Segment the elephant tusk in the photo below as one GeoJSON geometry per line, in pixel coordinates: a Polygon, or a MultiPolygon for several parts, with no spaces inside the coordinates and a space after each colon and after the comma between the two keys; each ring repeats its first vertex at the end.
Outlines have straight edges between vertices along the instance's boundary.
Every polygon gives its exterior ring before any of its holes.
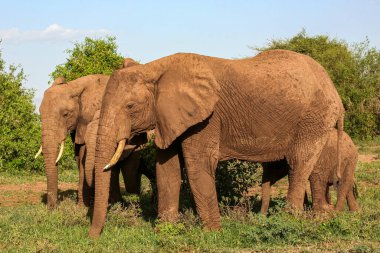
{"type": "Polygon", "coordinates": [[[115,153],[108,164],[103,168],[103,171],[109,170],[108,169],[116,164],[120,158],[123,152],[124,148],[126,144],[126,140],[124,139],[118,143],[118,146],[115,152],[115,153]]]}
{"type": "Polygon", "coordinates": [[[42,152],[42,144],[39,149],[34,158],[36,159],[42,152]]]}
{"type": "Polygon", "coordinates": [[[64,142],[66,141],[62,141],[62,142],[60,146],[60,150],[57,158],[55,163],[59,163],[58,162],[62,156],[64,149],[64,142]]]}

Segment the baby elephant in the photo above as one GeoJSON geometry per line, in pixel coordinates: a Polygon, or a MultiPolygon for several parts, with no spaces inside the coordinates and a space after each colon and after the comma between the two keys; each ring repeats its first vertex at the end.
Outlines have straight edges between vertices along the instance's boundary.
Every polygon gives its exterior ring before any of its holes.
{"type": "MultiPolygon", "coordinates": [[[[313,202],[313,210],[320,211],[331,209],[329,194],[329,186],[331,186],[334,180],[334,169],[338,167],[337,154],[337,131],[331,131],[328,139],[321,153],[320,157],[313,170],[309,178],[313,202]]],[[[360,209],[354,195],[354,172],[356,168],[358,157],[358,153],[356,148],[350,137],[345,133],[343,132],[341,150],[341,177],[338,183],[338,195],[335,209],[340,211],[344,209],[345,200],[347,200],[350,212],[360,209]]],[[[280,161],[263,163],[262,190],[262,198],[261,213],[266,214],[269,206],[271,186],[279,180],[289,174],[289,166],[285,160],[280,161]]]]}

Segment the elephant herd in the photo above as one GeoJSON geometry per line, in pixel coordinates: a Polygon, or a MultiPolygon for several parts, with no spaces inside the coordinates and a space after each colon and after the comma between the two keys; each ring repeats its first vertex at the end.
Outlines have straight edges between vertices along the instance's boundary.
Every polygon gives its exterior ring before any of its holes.
{"type": "Polygon", "coordinates": [[[142,173],[151,178],[156,177],[158,198],[158,217],[165,221],[175,221],[178,216],[182,163],[186,169],[197,211],[205,227],[209,229],[220,229],[220,216],[215,185],[215,175],[218,161],[235,158],[248,161],[262,162],[263,168],[261,213],[266,213],[269,205],[271,185],[288,174],[289,183],[287,202],[292,209],[302,209],[307,184],[310,183],[314,210],[323,211],[332,209],[343,210],[346,199],[350,210],[354,211],[359,208],[354,195],[354,173],[358,155],[355,146],[349,136],[343,131],[344,109],[340,98],[330,78],[322,66],[308,56],[285,50],[269,50],[250,58],[231,60],[186,53],[175,54],[144,64],[139,64],[127,58],[122,68],[114,71],[111,75],[90,75],[68,82],[59,77],[45,92],[40,108],[42,127],[42,147],[47,177],[47,206],[52,209],[57,205],[58,178],[56,165],[63,151],[63,144],[67,134],[71,133],[80,174],[79,178],[78,201],[80,205],[94,206],[89,236],[98,237],[105,223],[108,204],[121,200],[119,176],[121,170],[127,192],[138,193],[142,173]],[[151,175],[141,160],[139,150],[143,149],[149,131],[154,131],[154,141],[157,147],[156,175],[151,175]],[[337,185],[338,195],[336,205],[330,204],[329,185],[337,185]]]}

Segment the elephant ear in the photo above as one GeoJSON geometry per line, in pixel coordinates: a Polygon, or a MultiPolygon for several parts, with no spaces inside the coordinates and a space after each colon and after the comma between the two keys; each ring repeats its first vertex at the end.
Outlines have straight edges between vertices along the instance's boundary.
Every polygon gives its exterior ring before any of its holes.
{"type": "Polygon", "coordinates": [[[180,63],[173,64],[167,69],[157,82],[156,91],[156,116],[157,122],[155,130],[155,143],[159,148],[164,149],[168,147],[172,142],[189,128],[194,125],[201,122],[206,119],[211,115],[218,100],[219,96],[220,87],[209,67],[206,64],[195,57],[188,57],[180,63]]]}
{"type": "MultiPolygon", "coordinates": [[[[98,87],[105,87],[109,77],[104,75],[90,75],[83,77],[79,78],[69,83],[68,87],[70,87],[74,97],[74,95],[78,97],[79,109],[79,114],[81,115],[78,119],[76,130],[75,141],[76,144],[85,144],[85,136],[89,122],[88,120],[90,115],[93,113],[93,106],[85,106],[91,103],[94,104],[101,104],[101,95],[94,96],[95,92],[101,93],[103,90],[98,87]]],[[[97,117],[95,111],[95,115],[91,117],[97,117]]]]}
{"type": "Polygon", "coordinates": [[[125,58],[123,64],[123,68],[126,68],[138,65],[140,64],[131,58],[125,58]]]}
{"type": "Polygon", "coordinates": [[[52,86],[57,85],[59,85],[67,83],[66,80],[63,76],[59,76],[61,77],[56,78],[52,84],[52,86]]]}

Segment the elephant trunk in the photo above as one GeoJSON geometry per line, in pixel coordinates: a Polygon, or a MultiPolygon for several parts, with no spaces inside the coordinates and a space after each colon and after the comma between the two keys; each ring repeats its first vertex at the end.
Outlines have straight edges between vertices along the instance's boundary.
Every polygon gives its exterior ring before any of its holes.
{"type": "Polygon", "coordinates": [[[115,152],[117,143],[129,137],[131,126],[129,119],[125,114],[126,114],[123,102],[123,97],[119,94],[117,89],[119,83],[117,79],[118,72],[116,70],[115,74],[112,74],[108,82],[106,91],[103,98],[102,107],[100,113],[98,129],[97,134],[95,154],[95,189],[94,208],[92,222],[89,234],[92,237],[98,237],[100,234],[105,222],[110,190],[110,184],[111,170],[107,169],[103,170],[110,162],[115,152]],[[120,99],[120,101],[115,101],[115,99],[120,99]]]}
{"type": "Polygon", "coordinates": [[[85,177],[87,184],[89,187],[93,187],[94,181],[95,156],[96,144],[98,125],[99,121],[97,120],[92,122],[87,126],[86,136],[85,134],[86,152],[85,173],[85,177]]]}
{"type": "Polygon", "coordinates": [[[47,178],[47,204],[50,210],[51,209],[55,208],[57,203],[58,181],[58,174],[57,170],[56,161],[58,154],[58,147],[59,143],[56,139],[54,130],[48,129],[47,130],[43,129],[42,138],[42,147],[44,158],[45,167],[47,178]]]}
{"type": "Polygon", "coordinates": [[[116,139],[112,136],[115,131],[110,126],[104,125],[99,125],[99,128],[97,136],[97,142],[95,156],[95,189],[94,210],[91,227],[89,233],[90,237],[98,237],[100,234],[105,222],[108,203],[110,186],[110,182],[111,170],[104,171],[103,169],[108,163],[112,157],[116,148],[116,139]]]}

